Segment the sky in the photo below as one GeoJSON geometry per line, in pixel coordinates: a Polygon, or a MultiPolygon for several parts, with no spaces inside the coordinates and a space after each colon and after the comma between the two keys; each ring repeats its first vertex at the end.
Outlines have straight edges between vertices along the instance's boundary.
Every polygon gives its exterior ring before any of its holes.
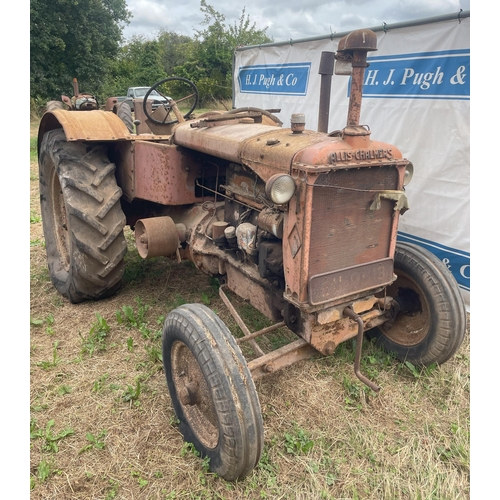
{"type": "MultiPolygon", "coordinates": [[[[225,16],[226,23],[231,25],[239,19],[244,8],[251,22],[255,22],[258,29],[268,28],[266,33],[277,42],[319,36],[363,28],[369,28],[382,25],[384,22],[388,24],[432,17],[447,14],[458,13],[461,9],[470,11],[470,0],[298,0],[253,0],[249,2],[229,2],[225,0],[207,0],[208,4],[225,16]]],[[[126,41],[135,35],[141,35],[149,39],[154,39],[162,29],[184,35],[193,36],[205,17],[200,8],[200,0],[183,0],[175,2],[162,0],[127,0],[128,8],[133,16],[129,25],[125,27],[123,34],[126,41]]]]}

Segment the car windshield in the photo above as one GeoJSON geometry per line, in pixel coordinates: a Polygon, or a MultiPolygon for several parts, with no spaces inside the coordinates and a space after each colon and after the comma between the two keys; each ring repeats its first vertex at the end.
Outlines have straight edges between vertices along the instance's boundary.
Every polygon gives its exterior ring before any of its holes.
{"type": "MultiPolygon", "coordinates": [[[[143,88],[137,88],[135,91],[136,98],[137,97],[144,97],[146,94],[149,88],[150,87],[145,87],[143,88]]],[[[152,90],[154,91],[151,91],[150,96],[160,96],[160,95],[156,90],[152,90]]]]}

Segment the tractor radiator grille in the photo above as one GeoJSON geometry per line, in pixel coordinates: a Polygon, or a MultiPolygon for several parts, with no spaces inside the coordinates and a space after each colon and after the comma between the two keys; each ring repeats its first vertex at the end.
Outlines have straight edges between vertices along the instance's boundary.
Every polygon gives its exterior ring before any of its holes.
{"type": "Polygon", "coordinates": [[[369,210],[378,191],[397,189],[398,173],[396,168],[389,166],[382,166],[330,171],[318,176],[313,189],[311,234],[308,273],[309,302],[314,305],[387,284],[392,281],[393,261],[389,254],[394,216],[394,202],[382,198],[380,210],[369,210]]]}

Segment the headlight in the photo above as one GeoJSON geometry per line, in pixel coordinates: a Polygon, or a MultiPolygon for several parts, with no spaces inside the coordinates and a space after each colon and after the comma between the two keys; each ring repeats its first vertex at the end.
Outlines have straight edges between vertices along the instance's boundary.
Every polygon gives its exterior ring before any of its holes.
{"type": "Polygon", "coordinates": [[[406,167],[406,169],[404,175],[403,184],[404,186],[408,185],[411,180],[413,176],[414,168],[412,163],[410,161],[406,167]]]}
{"type": "Polygon", "coordinates": [[[295,183],[292,177],[287,174],[275,174],[268,179],[265,188],[266,196],[276,204],[285,204],[291,199],[295,191],[295,183]]]}

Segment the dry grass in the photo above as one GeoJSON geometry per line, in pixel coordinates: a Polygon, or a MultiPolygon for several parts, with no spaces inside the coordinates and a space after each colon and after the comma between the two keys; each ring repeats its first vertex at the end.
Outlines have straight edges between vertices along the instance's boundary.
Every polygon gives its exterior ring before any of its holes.
{"type": "MultiPolygon", "coordinates": [[[[353,376],[353,344],[342,344],[333,356],[304,361],[256,383],[265,425],[265,450],[259,466],[244,480],[231,484],[206,471],[205,465],[184,443],[176,423],[159,358],[161,317],[183,302],[206,302],[234,327],[210,280],[196,273],[189,263],[177,265],[164,258],[142,261],[133,246],[131,233],[124,286],[115,297],[96,303],[73,305],[58,295],[48,277],[38,201],[38,171],[33,157],[30,167],[31,200],[30,249],[30,395],[32,434],[30,454],[31,499],[165,499],[169,498],[376,499],[469,499],[470,490],[469,467],[469,334],[456,357],[443,366],[416,373],[365,343],[362,370],[383,387],[376,396],[353,376]],[[100,314],[110,329],[99,337],[91,334],[100,314]],[[136,325],[118,320],[125,309],[132,312],[136,325]]],[[[240,301],[236,303],[255,330],[263,319],[240,301]]],[[[281,341],[276,335],[271,343],[281,341]]]]}

